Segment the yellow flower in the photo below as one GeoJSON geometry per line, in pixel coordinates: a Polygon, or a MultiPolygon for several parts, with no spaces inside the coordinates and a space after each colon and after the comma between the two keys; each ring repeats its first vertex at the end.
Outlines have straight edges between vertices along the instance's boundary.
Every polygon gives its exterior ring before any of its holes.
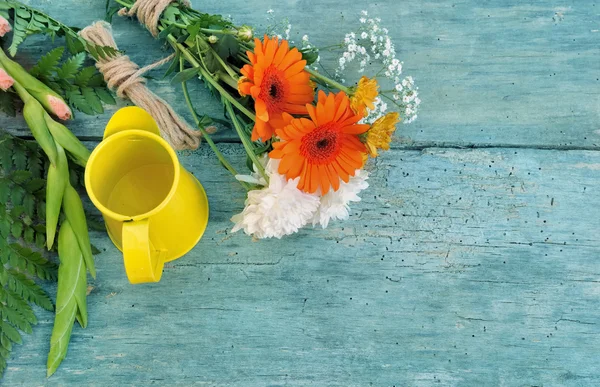
{"type": "Polygon", "coordinates": [[[248,94],[243,93],[241,85],[247,82],[250,82],[248,78],[245,76],[240,76],[237,83],[238,87],[238,91],[241,96],[244,97],[248,94]]]}
{"type": "Polygon", "coordinates": [[[362,116],[366,116],[366,108],[372,110],[375,108],[374,103],[375,100],[378,95],[378,85],[376,79],[370,79],[363,75],[359,81],[358,85],[354,93],[351,98],[351,107],[355,113],[362,116]]]}
{"type": "Polygon", "coordinates": [[[398,112],[393,112],[381,117],[375,121],[367,133],[366,138],[366,146],[370,156],[373,157],[378,157],[377,149],[389,150],[392,135],[396,129],[396,124],[400,121],[398,112]]]}

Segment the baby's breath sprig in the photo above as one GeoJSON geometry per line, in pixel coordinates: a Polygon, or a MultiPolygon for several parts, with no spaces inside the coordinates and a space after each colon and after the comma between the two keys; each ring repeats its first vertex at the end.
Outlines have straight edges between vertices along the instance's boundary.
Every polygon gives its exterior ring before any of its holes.
{"type": "Polygon", "coordinates": [[[381,26],[381,18],[370,18],[367,11],[362,11],[359,20],[359,27],[357,31],[347,33],[342,44],[343,51],[338,60],[338,66],[335,71],[335,78],[341,82],[345,82],[345,73],[352,63],[358,63],[357,74],[362,74],[377,60],[382,66],[377,68],[375,78],[385,85],[393,84],[391,90],[382,92],[375,102],[376,109],[370,111],[369,115],[365,118],[365,122],[372,123],[387,111],[388,105],[383,99],[394,105],[399,109],[405,123],[412,123],[417,117],[417,112],[421,101],[418,96],[418,89],[415,85],[414,80],[411,76],[402,77],[403,63],[397,57],[396,50],[387,28],[381,26]]]}

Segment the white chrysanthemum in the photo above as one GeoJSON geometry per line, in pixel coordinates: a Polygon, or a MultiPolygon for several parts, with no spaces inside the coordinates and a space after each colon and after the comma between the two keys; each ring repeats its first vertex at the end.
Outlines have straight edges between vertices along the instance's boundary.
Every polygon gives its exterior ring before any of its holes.
{"type": "Polygon", "coordinates": [[[280,238],[285,235],[293,234],[308,223],[313,217],[319,205],[319,196],[305,193],[297,188],[300,177],[288,180],[276,172],[280,160],[270,160],[267,164],[266,170],[269,175],[269,185],[265,188],[248,192],[248,197],[245,202],[245,207],[242,213],[233,216],[231,220],[235,223],[232,232],[243,229],[246,234],[259,238],[280,238]]]}
{"type": "Polygon", "coordinates": [[[358,202],[362,199],[357,195],[362,191],[366,189],[369,185],[366,181],[368,178],[368,172],[361,170],[357,170],[354,176],[350,178],[348,183],[340,182],[340,188],[336,191],[331,190],[326,194],[321,197],[321,203],[317,211],[312,219],[313,226],[319,224],[325,229],[328,225],[330,220],[346,220],[349,216],[349,206],[350,202],[358,202]]]}

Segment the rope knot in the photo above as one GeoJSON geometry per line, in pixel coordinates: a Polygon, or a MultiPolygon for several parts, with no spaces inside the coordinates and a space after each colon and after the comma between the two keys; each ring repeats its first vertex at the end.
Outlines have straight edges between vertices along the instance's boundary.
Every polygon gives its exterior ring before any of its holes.
{"type": "MultiPolygon", "coordinates": [[[[148,89],[145,85],[146,79],[142,77],[143,74],[166,63],[175,57],[175,53],[152,64],[141,68],[126,55],[116,54],[115,56],[98,58],[96,66],[103,75],[109,88],[115,90],[118,98],[128,98],[136,105],[144,109],[153,116],[163,136],[176,150],[197,149],[200,143],[201,132],[192,129],[184,120],[180,118],[166,102],[148,89]]],[[[106,22],[100,21],[79,31],[82,37],[93,44],[99,46],[109,46],[118,50],[116,43],[113,38],[110,25],[106,22]]],[[[137,4],[146,0],[140,0],[137,4]]]]}
{"type": "Polygon", "coordinates": [[[124,16],[126,15],[130,17],[136,15],[140,23],[145,26],[152,34],[155,38],[159,35],[158,27],[157,27],[160,16],[169,5],[174,2],[177,2],[188,8],[191,7],[189,0],[137,0],[130,10],[123,8],[118,12],[119,16],[124,16]]]}

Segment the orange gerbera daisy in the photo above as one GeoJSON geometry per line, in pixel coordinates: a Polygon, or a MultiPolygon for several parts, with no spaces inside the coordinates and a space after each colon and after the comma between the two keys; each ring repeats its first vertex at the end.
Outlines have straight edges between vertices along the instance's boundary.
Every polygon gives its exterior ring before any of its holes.
{"type": "Polygon", "coordinates": [[[243,76],[238,84],[238,90],[241,95],[251,95],[255,101],[256,120],[251,139],[255,141],[261,138],[266,141],[271,138],[275,130],[285,124],[282,117],[282,113],[299,114],[306,114],[306,104],[314,101],[314,89],[310,84],[310,75],[305,71],[306,61],[302,59],[302,55],[296,48],[290,49],[286,39],[279,42],[278,38],[268,38],[265,34],[264,43],[255,38],[255,52],[247,52],[251,64],[245,64],[241,70],[243,76]]]}
{"type": "Polygon", "coordinates": [[[361,168],[363,164],[363,155],[366,151],[366,146],[359,140],[359,135],[369,130],[369,125],[356,124],[363,117],[354,113],[350,106],[350,100],[344,92],[326,95],[323,91],[319,91],[317,105],[306,105],[310,119],[304,118],[293,118],[288,114],[284,115],[287,125],[276,130],[277,135],[282,141],[273,143],[274,150],[270,152],[269,157],[281,160],[278,171],[289,179],[300,177],[298,188],[309,193],[314,193],[320,188],[322,194],[326,194],[332,186],[334,191],[339,190],[340,180],[348,182],[350,176],[354,176],[356,170],[361,168]]]}

